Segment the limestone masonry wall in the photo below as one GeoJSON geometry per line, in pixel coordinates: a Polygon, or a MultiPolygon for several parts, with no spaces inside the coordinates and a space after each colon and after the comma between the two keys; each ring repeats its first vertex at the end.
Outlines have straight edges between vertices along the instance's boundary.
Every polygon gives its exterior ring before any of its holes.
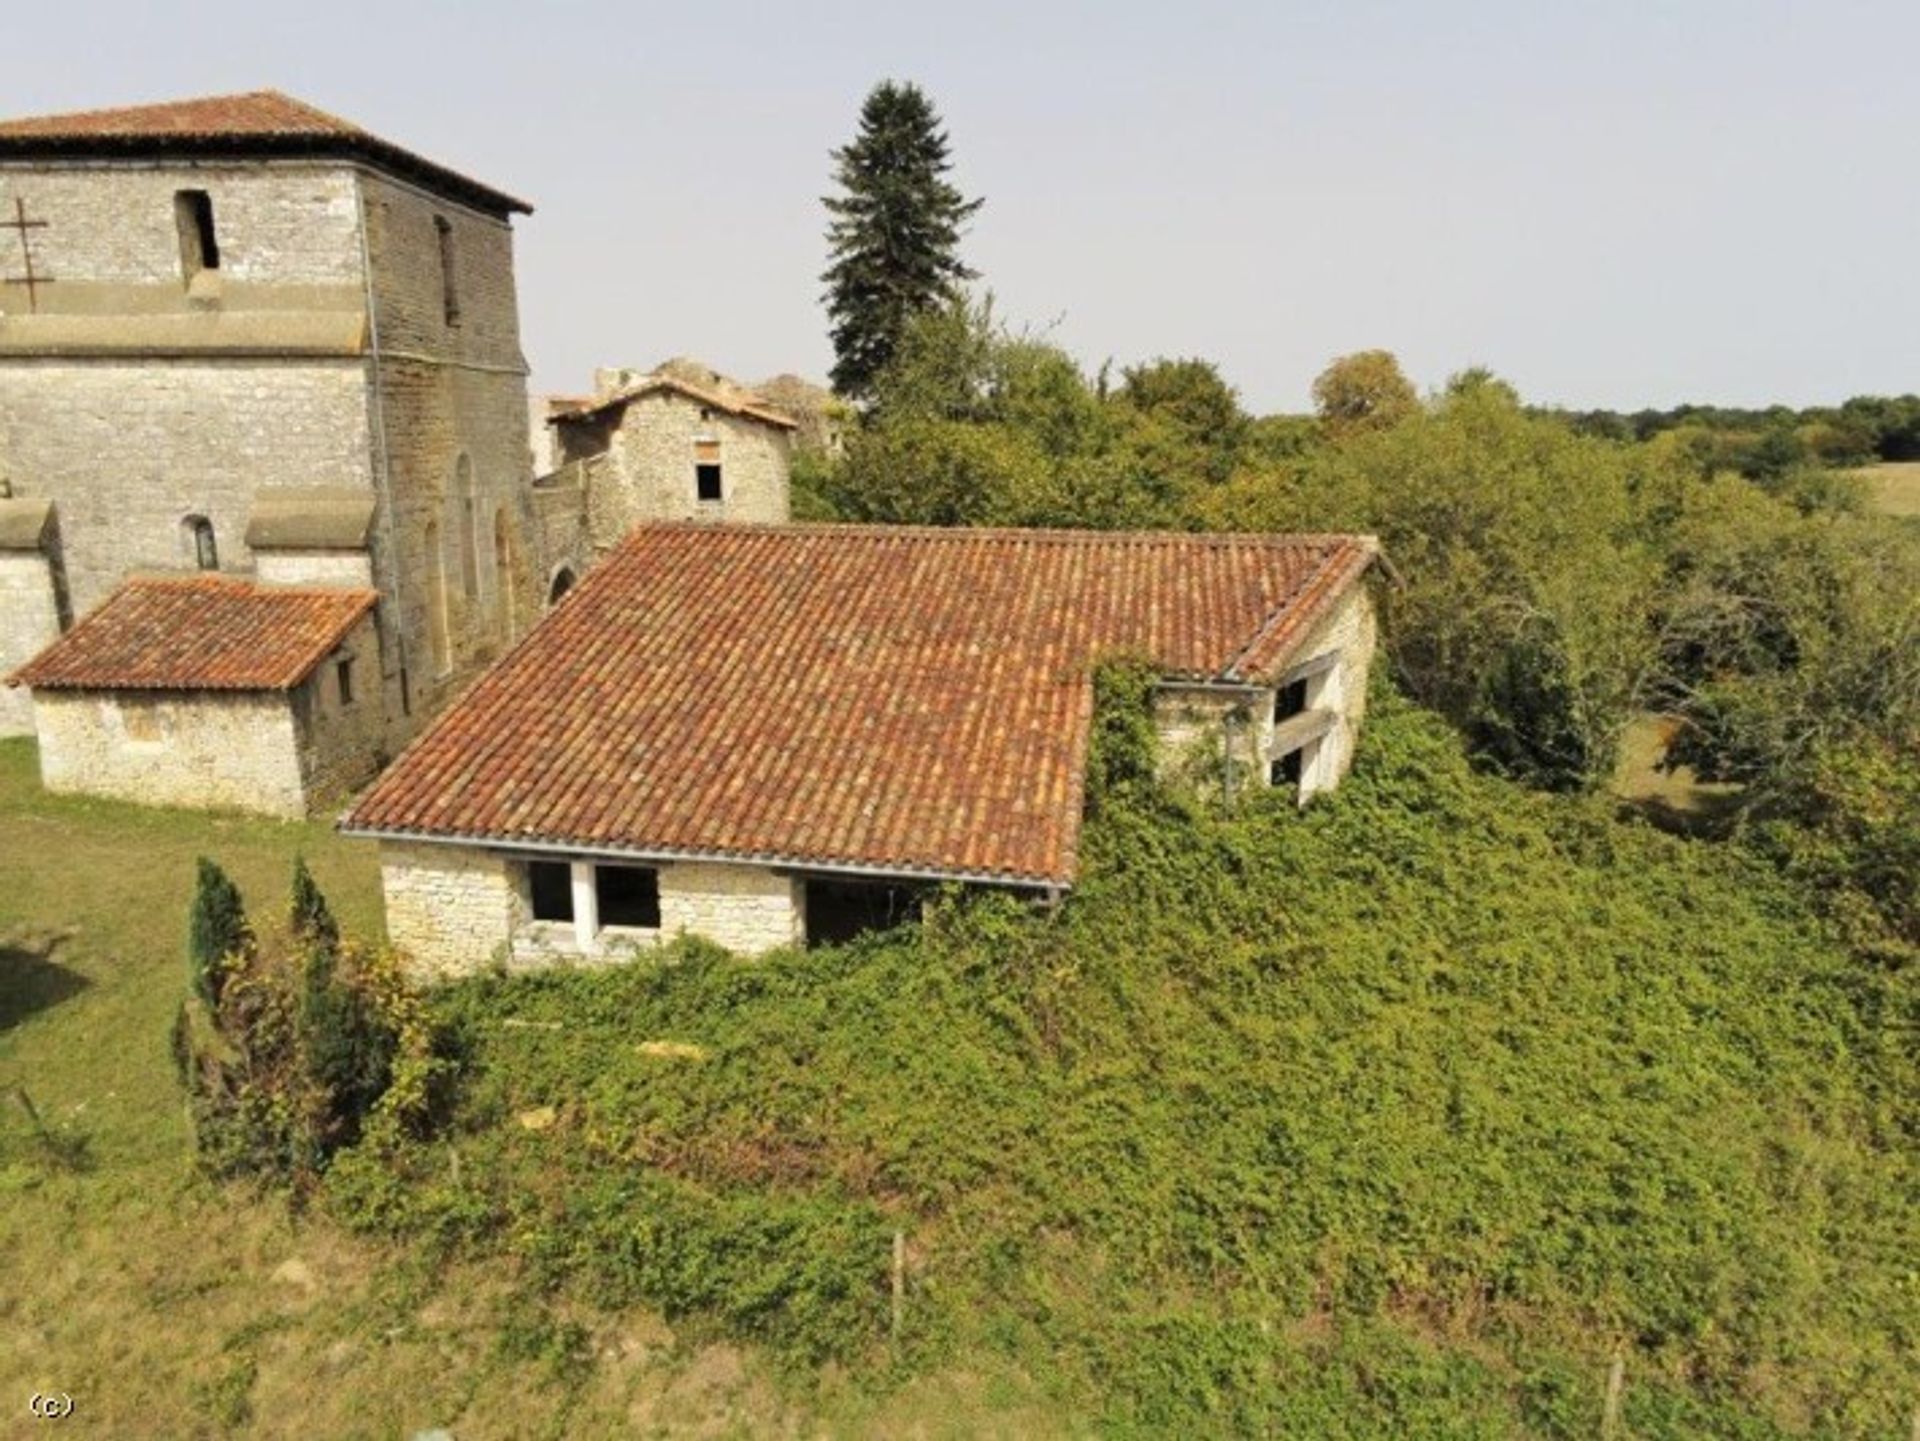
{"type": "Polygon", "coordinates": [[[669,938],[685,931],[744,954],[755,954],[805,941],[804,887],[796,878],[759,867],[689,862],[667,865],[660,870],[661,930],[669,938]]]}
{"type": "Polygon", "coordinates": [[[48,791],[112,796],[147,804],[239,809],[295,819],[306,814],[301,762],[289,697],[283,693],[41,691],[35,694],[42,779],[48,791]]]}
{"type": "MultiPolygon", "coordinates": [[[[1229,745],[1234,786],[1266,784],[1275,755],[1274,688],[1248,693],[1171,684],[1155,692],[1154,712],[1163,772],[1205,785],[1218,786],[1229,745]]],[[[1333,712],[1334,722],[1322,738],[1310,773],[1303,776],[1303,793],[1333,788],[1350,767],[1365,709],[1368,678],[1377,642],[1377,621],[1366,585],[1355,583],[1294,650],[1294,663],[1303,663],[1334,653],[1339,662],[1316,681],[1311,708],[1333,712]]]]}
{"type": "Polygon", "coordinates": [[[371,616],[362,619],[328,658],[292,694],[307,812],[320,813],[344,800],[385,765],[387,728],[379,685],[381,671],[377,628],[371,616]],[[350,699],[342,695],[341,666],[348,666],[350,699]]]}
{"type": "Polygon", "coordinates": [[[471,974],[498,960],[518,969],[558,963],[601,964],[631,957],[683,933],[700,936],[744,954],[756,954],[804,941],[804,887],[796,878],[761,867],[694,862],[659,865],[660,929],[599,929],[584,950],[572,923],[532,921],[527,896],[526,861],[476,847],[382,841],[381,855],[389,940],[408,957],[411,973],[426,981],[471,974]]]}
{"type": "MultiPolygon", "coordinates": [[[[0,551],[0,679],[19,667],[59,636],[60,627],[56,596],[48,557],[39,551],[0,551]]],[[[33,733],[34,715],[31,693],[25,688],[0,685],[0,737],[33,733]]]]}
{"type": "Polygon", "coordinates": [[[131,571],[192,569],[194,558],[184,519],[204,515],[214,526],[221,570],[247,570],[253,562],[243,538],[254,492],[274,483],[366,486],[372,483],[364,365],[356,361],[146,360],[22,360],[0,357],[0,467],[18,497],[51,497],[57,505],[61,549],[75,617],[88,613],[131,571]]]}
{"type": "Polygon", "coordinates": [[[24,202],[29,217],[47,222],[33,238],[36,269],[57,277],[42,298],[58,304],[63,293],[78,304],[87,294],[72,287],[108,285],[164,286],[185,291],[173,196],[180,190],[206,190],[212,203],[223,278],[239,283],[359,288],[361,276],[354,170],[337,162],[114,163],[87,161],[8,163],[0,171],[0,206],[11,216],[16,196],[24,202]]]}
{"type": "Polygon", "coordinates": [[[481,849],[382,841],[380,849],[388,940],[407,958],[409,974],[418,981],[431,982],[475,973],[504,951],[514,928],[515,892],[507,873],[508,862],[496,854],[481,849]]]}
{"type": "Polygon", "coordinates": [[[785,431],[710,408],[704,420],[698,402],[670,391],[659,391],[629,403],[609,447],[614,464],[609,483],[596,485],[590,498],[592,542],[597,551],[612,547],[637,522],[652,520],[708,520],[724,522],[783,523],[790,518],[789,442],[785,431]],[[718,502],[698,500],[695,473],[695,445],[702,440],[717,442],[722,470],[722,497],[718,502]]]}

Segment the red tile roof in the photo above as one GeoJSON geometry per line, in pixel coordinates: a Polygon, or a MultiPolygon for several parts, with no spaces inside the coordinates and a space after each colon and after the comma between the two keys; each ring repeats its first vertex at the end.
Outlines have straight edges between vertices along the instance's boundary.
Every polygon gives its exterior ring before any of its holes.
{"type": "Polygon", "coordinates": [[[196,575],[131,579],[57,641],[8,678],[8,683],[46,689],[229,690],[286,690],[305,680],[377,601],[377,593],[367,589],[270,587],[235,577],[196,575]]]}
{"type": "Polygon", "coordinates": [[[1095,662],[1105,653],[1144,652],[1171,678],[1269,679],[1311,625],[1375,558],[1372,538],[1344,536],[1216,536],[818,526],[762,527],[651,525],[632,532],[539,626],[408,749],[344,820],[349,832],[562,845],[656,857],[704,857],[1055,884],[1074,878],[1095,662]]]}
{"type": "Polygon", "coordinates": [[[357,125],[277,91],[265,90],[248,93],[0,121],[0,157],[74,154],[236,156],[306,154],[363,159],[497,214],[532,213],[529,205],[372,134],[357,125]]]}
{"type": "Polygon", "coordinates": [[[670,374],[654,373],[639,379],[610,396],[590,398],[567,407],[554,406],[548,418],[549,425],[601,417],[647,395],[660,391],[676,392],[702,405],[785,430],[798,430],[798,422],[792,417],[746,395],[735,395],[702,386],[670,374]]]}

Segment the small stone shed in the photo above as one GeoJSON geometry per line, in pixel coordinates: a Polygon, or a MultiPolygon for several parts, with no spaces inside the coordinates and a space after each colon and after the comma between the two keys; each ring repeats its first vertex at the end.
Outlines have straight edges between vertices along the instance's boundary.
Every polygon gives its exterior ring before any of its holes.
{"type": "Polygon", "coordinates": [[[68,632],[9,678],[9,685],[30,689],[36,714],[43,782],[50,791],[111,796],[150,804],[237,809],[296,819],[339,800],[375,773],[382,761],[378,638],[372,616],[378,593],[365,588],[279,586],[214,574],[131,578],[68,632]]]}
{"type": "Polygon", "coordinates": [[[912,909],[925,885],[954,881],[1056,896],[1075,881],[1095,668],[1108,655],[1146,656],[1163,674],[1155,705],[1171,764],[1211,763],[1242,785],[1279,785],[1302,797],[1335,785],[1348,767],[1363,712],[1376,627],[1364,577],[1378,556],[1369,536],[1220,536],[834,526],[749,527],[660,524],[638,528],[521,644],[429,729],[350,810],[342,830],[380,840],[389,935],[424,980],[469,973],[499,959],[515,965],[620,956],[685,931],[747,953],[845,934],[912,909]]]}

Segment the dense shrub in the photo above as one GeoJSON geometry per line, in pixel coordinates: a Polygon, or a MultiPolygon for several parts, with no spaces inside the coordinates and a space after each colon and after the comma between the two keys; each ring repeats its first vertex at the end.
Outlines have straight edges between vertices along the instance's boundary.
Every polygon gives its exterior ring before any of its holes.
{"type": "Polygon", "coordinates": [[[195,939],[219,933],[203,914],[245,936],[244,947],[224,951],[214,1001],[195,996],[183,1006],[170,1042],[187,1095],[201,1164],[215,1176],[253,1175],[307,1184],[375,1118],[421,1131],[452,1067],[417,1000],[403,982],[393,954],[342,940],[327,905],[303,863],[296,861],[285,945],[260,946],[246,929],[236,894],[204,860],[192,927],[195,939]]]}
{"type": "Polygon", "coordinates": [[[1629,1357],[1628,1421],[1640,1435],[1763,1436],[1777,1426],[1848,1435],[1903,1425],[1915,1297],[1894,1258],[1915,1226],[1914,1099],[1892,1045],[1893,981],[1861,969],[1778,876],[1741,849],[1682,842],[1615,819],[1595,800],[1537,795],[1470,770],[1450,729],[1385,692],[1376,697],[1359,767],[1342,791],[1298,811],[1277,794],[1243,798],[1230,812],[1157,791],[1141,772],[1124,718],[1104,717],[1101,802],[1085,833],[1081,885],[1057,911],[999,897],[945,896],[917,928],[855,945],[746,961],[682,944],[651,965],[468,981],[435,998],[437,1015],[471,1040],[472,1062],[451,1126],[432,1142],[373,1136],[335,1161],[326,1188],[340,1214],[367,1227],[517,1259],[530,1283],[614,1306],[641,1300],[805,1358],[865,1356],[886,1344],[888,1234],[908,1232],[910,1267],[902,1362],[911,1368],[992,1346],[1061,1389],[1101,1398],[1114,1434],[1595,1434],[1607,1359],[1629,1357]]]}

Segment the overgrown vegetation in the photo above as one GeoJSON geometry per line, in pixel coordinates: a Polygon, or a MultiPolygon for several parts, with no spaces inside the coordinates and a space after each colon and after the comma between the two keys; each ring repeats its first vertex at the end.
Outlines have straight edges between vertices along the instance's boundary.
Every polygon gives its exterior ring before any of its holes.
{"type": "Polygon", "coordinates": [[[916,931],[749,963],[686,944],[652,964],[469,982],[435,1001],[473,1051],[452,1127],[432,1141],[387,1135],[339,1154],[326,1180],[331,1207],[360,1226],[455,1254],[513,1257],[555,1305],[652,1303],[682,1321],[760,1339],[798,1362],[885,1358],[890,1232],[909,1235],[909,1289],[898,1366],[907,1370],[1016,1356],[1117,1434],[1595,1434],[1608,1359],[1627,1358],[1626,1425],[1638,1436],[1890,1433],[1906,1423],[1916,1296],[1901,1255],[1916,1226],[1911,979],[1864,970],[1784,880],[1743,850],[1671,839],[1581,796],[1545,796],[1472,770],[1446,726],[1383,690],[1348,785],[1302,812],[1267,792],[1223,814],[1152,784],[1126,668],[1106,677],[1082,887],[1054,914],[1001,899],[948,897],[916,931]]]}
{"type": "Polygon", "coordinates": [[[178,1072],[187,1092],[201,1164],[216,1178],[249,1175],[293,1182],[301,1194],[308,1190],[337,1151],[359,1139],[365,1127],[420,1134],[453,1067],[415,995],[402,981],[397,958],[390,951],[343,940],[337,923],[302,857],[295,857],[283,948],[264,951],[256,942],[239,891],[215,863],[202,858],[190,929],[189,955],[194,994],[183,1004],[171,1038],[178,1072]]]}

